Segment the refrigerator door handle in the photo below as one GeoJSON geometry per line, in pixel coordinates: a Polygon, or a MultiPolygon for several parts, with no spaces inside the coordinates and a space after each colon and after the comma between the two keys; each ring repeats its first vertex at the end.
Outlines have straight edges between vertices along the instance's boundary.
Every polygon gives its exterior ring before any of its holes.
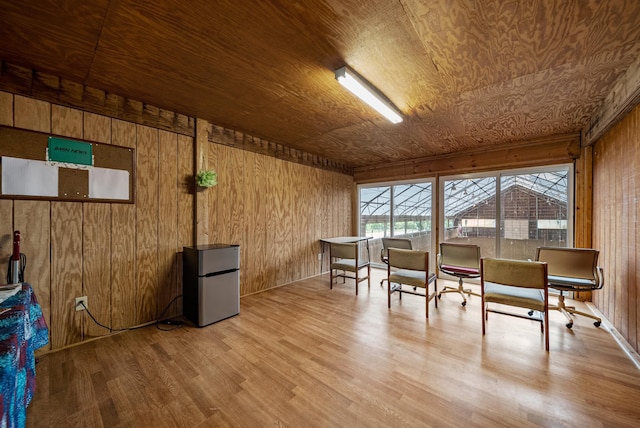
{"type": "Polygon", "coordinates": [[[235,268],[234,269],[230,269],[222,271],[207,273],[206,275],[202,275],[199,277],[211,277],[215,276],[222,275],[233,272],[239,270],[235,268]]]}

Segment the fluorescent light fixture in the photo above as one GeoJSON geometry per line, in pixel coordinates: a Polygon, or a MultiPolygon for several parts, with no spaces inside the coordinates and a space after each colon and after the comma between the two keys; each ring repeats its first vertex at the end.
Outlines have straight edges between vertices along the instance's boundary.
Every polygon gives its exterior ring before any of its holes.
{"type": "Polygon", "coordinates": [[[354,72],[345,66],[335,70],[335,76],[338,82],[393,123],[398,123],[403,121],[399,111],[388,101],[381,96],[379,91],[354,72]]]}

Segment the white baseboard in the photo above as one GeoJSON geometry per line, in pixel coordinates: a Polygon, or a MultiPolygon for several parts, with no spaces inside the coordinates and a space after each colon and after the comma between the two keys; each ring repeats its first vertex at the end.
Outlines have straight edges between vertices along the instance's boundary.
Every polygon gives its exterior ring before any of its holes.
{"type": "Polygon", "coordinates": [[[631,346],[628,342],[619,332],[591,302],[585,302],[588,308],[597,316],[603,320],[601,326],[604,326],[611,334],[615,340],[621,348],[633,362],[640,371],[640,354],[634,349],[631,346]]]}

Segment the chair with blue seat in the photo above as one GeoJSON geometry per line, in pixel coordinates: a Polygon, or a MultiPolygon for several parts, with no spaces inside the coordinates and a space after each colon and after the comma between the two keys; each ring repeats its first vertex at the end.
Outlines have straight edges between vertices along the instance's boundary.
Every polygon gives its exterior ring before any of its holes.
{"type": "Polygon", "coordinates": [[[545,348],[549,352],[548,303],[548,281],[547,264],[542,262],[489,258],[481,258],[481,290],[482,334],[485,335],[486,328],[485,324],[488,318],[488,313],[492,312],[541,322],[541,330],[544,334],[545,348]],[[538,311],[540,315],[538,318],[533,318],[513,312],[508,312],[494,308],[490,308],[488,304],[496,304],[538,311]]]}
{"type": "MultiPolygon", "coordinates": [[[[393,248],[389,248],[388,253],[389,258],[387,270],[388,276],[388,308],[391,308],[391,296],[394,292],[398,292],[400,300],[403,293],[417,295],[426,298],[426,319],[429,315],[429,303],[437,294],[437,277],[435,273],[429,271],[429,253],[425,251],[412,250],[393,248]],[[429,293],[429,284],[434,283],[434,289],[433,293],[429,293]],[[413,290],[403,289],[401,285],[407,285],[414,288],[413,290]],[[417,290],[422,288],[424,292],[417,290]]],[[[435,305],[437,309],[437,298],[435,305]]]]}
{"type": "MultiPolygon", "coordinates": [[[[388,265],[388,253],[390,248],[396,248],[412,250],[412,243],[410,239],[404,238],[382,238],[382,245],[380,257],[381,257],[381,261],[388,265]]],[[[380,286],[382,287],[384,282],[387,281],[387,278],[383,278],[380,282],[380,286]]]]}
{"type": "Polygon", "coordinates": [[[354,279],[356,295],[358,295],[358,286],[361,281],[367,280],[370,288],[370,264],[369,260],[362,259],[360,256],[359,246],[357,242],[352,243],[330,243],[330,257],[331,261],[330,270],[330,288],[333,289],[334,278],[342,277],[344,283],[347,279],[354,279]],[[361,276],[361,271],[366,268],[367,272],[366,276],[361,276]],[[350,271],[353,275],[346,274],[350,271]]]}

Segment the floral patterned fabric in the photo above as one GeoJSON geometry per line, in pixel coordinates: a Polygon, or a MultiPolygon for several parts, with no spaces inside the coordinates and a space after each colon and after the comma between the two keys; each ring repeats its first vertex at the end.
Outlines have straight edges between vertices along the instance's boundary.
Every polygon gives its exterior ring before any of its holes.
{"type": "Polygon", "coordinates": [[[0,309],[9,308],[9,310],[0,314],[0,428],[23,428],[26,423],[26,409],[33,397],[35,390],[35,350],[48,343],[48,330],[42,312],[32,288],[29,284],[23,283],[20,291],[6,300],[0,303],[0,309]]]}

